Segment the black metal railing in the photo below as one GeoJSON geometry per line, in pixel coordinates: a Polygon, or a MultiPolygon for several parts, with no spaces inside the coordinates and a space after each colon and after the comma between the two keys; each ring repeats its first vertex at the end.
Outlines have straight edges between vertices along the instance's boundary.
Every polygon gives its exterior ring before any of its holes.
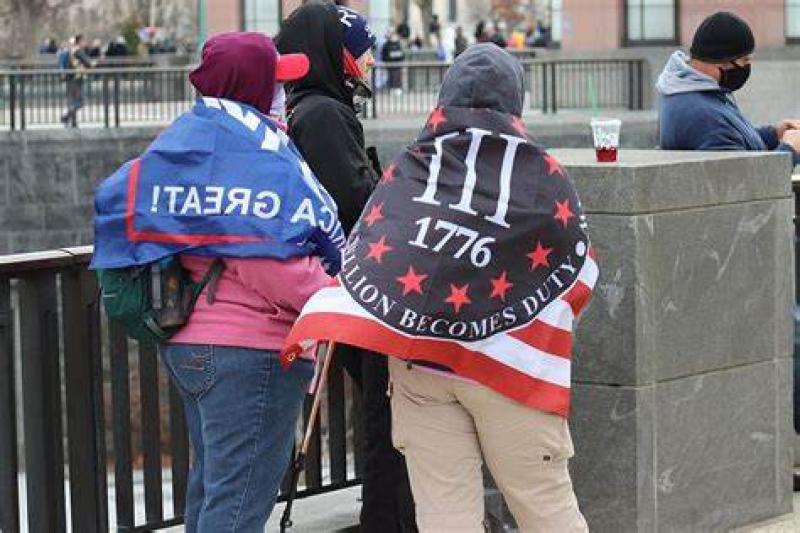
{"type": "MultiPolygon", "coordinates": [[[[95,276],[87,269],[91,248],[87,247],[0,257],[0,532],[14,533],[24,530],[34,533],[73,532],[124,531],[148,531],[182,523],[190,453],[180,399],[158,362],[157,350],[128,340],[122,330],[106,321],[99,303],[95,276]]],[[[325,397],[324,416],[311,447],[305,475],[301,481],[299,497],[356,485],[361,467],[360,397],[338,365],[334,365],[325,397]]]]}
{"type": "MultiPolygon", "coordinates": [[[[81,74],[81,86],[83,105],[78,114],[78,124],[108,128],[142,124],[165,124],[189,109],[195,96],[195,92],[188,80],[189,69],[185,67],[155,67],[146,69],[128,68],[94,69],[81,74]]],[[[27,70],[23,71],[0,71],[0,128],[5,127],[11,130],[58,126],[67,106],[67,90],[68,78],[75,75],[57,70],[27,70]]]]}
{"type": "MultiPolygon", "coordinates": [[[[78,113],[79,125],[105,128],[147,124],[166,124],[191,107],[196,94],[187,78],[192,67],[153,67],[149,68],[103,68],[89,70],[83,74],[84,107],[78,113]]],[[[643,59],[616,59],[612,60],[528,60],[523,62],[526,75],[526,106],[544,113],[555,113],[563,109],[643,109],[647,70],[643,59]]],[[[58,126],[67,105],[67,73],[52,70],[0,70],[0,129],[22,129],[58,126]]],[[[375,96],[362,112],[365,119],[427,114],[436,104],[437,94],[445,73],[450,65],[443,62],[405,62],[394,64],[379,64],[372,72],[375,96]]]]}
{"type": "MultiPolygon", "coordinates": [[[[543,113],[556,113],[561,109],[616,109],[643,110],[645,105],[645,88],[648,82],[645,59],[592,59],[588,60],[528,60],[522,62],[525,73],[526,107],[539,110],[543,113]]],[[[380,64],[371,72],[375,96],[363,113],[364,118],[373,118],[428,113],[436,104],[439,87],[450,64],[439,62],[418,62],[414,63],[380,64]]]]}
{"type": "MultiPolygon", "coordinates": [[[[17,70],[28,70],[57,69],[58,67],[56,56],[54,55],[44,55],[33,58],[23,59],[0,59],[0,69],[17,70]]],[[[143,58],[132,56],[124,57],[103,57],[95,59],[97,66],[101,68],[147,68],[155,66],[156,62],[151,58],[143,58]]]]}

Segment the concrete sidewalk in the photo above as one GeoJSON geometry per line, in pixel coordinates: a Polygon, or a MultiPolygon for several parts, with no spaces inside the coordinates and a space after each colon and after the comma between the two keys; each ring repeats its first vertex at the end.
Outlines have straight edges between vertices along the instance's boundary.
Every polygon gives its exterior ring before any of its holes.
{"type": "MultiPolygon", "coordinates": [[[[309,533],[336,532],[358,524],[361,505],[360,499],[361,493],[361,485],[350,488],[306,498],[296,501],[293,507],[292,514],[293,526],[289,531],[293,533],[309,533]]],[[[275,507],[268,523],[266,531],[270,533],[279,531],[280,520],[286,504],[281,503],[275,507]]]]}
{"type": "MultiPolygon", "coordinates": [[[[360,507],[360,496],[361,486],[303,499],[296,502],[293,511],[293,518],[294,526],[290,529],[290,533],[335,533],[358,523],[358,514],[360,507]]],[[[734,530],[735,533],[800,533],[800,493],[796,493],[794,497],[794,513],[775,519],[734,530]]],[[[268,524],[266,532],[271,533],[279,531],[280,518],[283,511],[284,505],[280,503],[273,512],[268,524]]],[[[183,529],[175,528],[175,532],[183,529]]]]}

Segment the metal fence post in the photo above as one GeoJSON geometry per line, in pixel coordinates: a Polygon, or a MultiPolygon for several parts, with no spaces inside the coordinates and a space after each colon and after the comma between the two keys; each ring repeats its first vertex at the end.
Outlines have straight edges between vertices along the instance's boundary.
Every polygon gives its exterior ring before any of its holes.
{"type": "Polygon", "coordinates": [[[115,525],[118,531],[130,531],[134,526],[135,517],[134,511],[133,476],[131,439],[129,367],[128,341],[125,333],[118,324],[111,323],[109,331],[110,349],[113,435],[115,483],[115,493],[117,516],[115,525]]]}
{"type": "Polygon", "coordinates": [[[163,496],[160,439],[160,424],[158,378],[158,361],[157,346],[139,343],[139,395],[141,410],[141,428],[143,463],[143,477],[145,492],[145,514],[148,522],[159,522],[163,520],[163,496]]]}
{"type": "Polygon", "coordinates": [[[644,60],[642,59],[637,60],[638,82],[638,110],[642,110],[645,108],[644,105],[644,60]]]}
{"type": "Polygon", "coordinates": [[[548,111],[548,71],[548,67],[547,63],[541,63],[542,81],[542,113],[547,115],[548,111]]]}
{"type": "Polygon", "coordinates": [[[108,76],[104,74],[102,77],[102,95],[103,101],[104,123],[105,128],[110,128],[110,109],[108,80],[108,76]]]}
{"type": "Polygon", "coordinates": [[[634,63],[633,61],[627,61],[628,70],[628,110],[635,110],[635,98],[634,63]]]}
{"type": "Polygon", "coordinates": [[[16,77],[15,73],[9,73],[9,101],[10,123],[10,128],[12,131],[16,129],[16,77]]]}
{"type": "Polygon", "coordinates": [[[44,271],[26,275],[19,280],[21,354],[25,447],[25,461],[27,488],[28,530],[32,533],[57,533],[66,531],[64,492],[63,435],[61,415],[61,385],[59,377],[59,350],[56,285],[55,271],[44,271]]]}
{"type": "Polygon", "coordinates": [[[551,64],[551,75],[550,79],[551,85],[551,110],[553,114],[556,114],[558,109],[557,76],[557,65],[554,61],[551,64]]]}
{"type": "Polygon", "coordinates": [[[100,507],[106,504],[107,496],[98,484],[97,469],[105,470],[105,465],[99,463],[96,427],[98,425],[95,392],[93,385],[90,315],[84,301],[82,283],[85,279],[79,267],[62,272],[61,283],[63,310],[64,375],[66,387],[66,404],[68,440],[69,475],[72,530],[90,533],[105,531],[108,525],[101,522],[100,507]]]}
{"type": "Polygon", "coordinates": [[[25,80],[25,74],[20,75],[19,91],[20,115],[20,129],[25,131],[26,127],[26,103],[25,80]]]}
{"type": "Polygon", "coordinates": [[[19,520],[18,467],[16,419],[15,372],[13,345],[13,332],[10,302],[10,279],[0,276],[0,531],[11,533],[18,533],[20,528],[19,520]]]}
{"type": "Polygon", "coordinates": [[[116,128],[120,128],[120,76],[116,73],[113,78],[113,93],[114,115],[114,124],[116,128]]]}

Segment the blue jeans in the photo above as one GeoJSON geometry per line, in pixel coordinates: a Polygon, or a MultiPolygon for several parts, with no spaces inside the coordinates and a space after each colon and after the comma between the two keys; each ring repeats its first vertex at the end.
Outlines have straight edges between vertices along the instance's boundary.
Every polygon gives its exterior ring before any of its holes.
{"type": "Polygon", "coordinates": [[[221,346],[168,344],[161,350],[163,359],[182,396],[190,439],[195,453],[189,476],[184,516],[187,533],[263,532],[276,500],[281,481],[289,463],[295,434],[295,427],[313,370],[312,362],[297,360],[289,370],[281,369],[277,352],[221,346]]]}

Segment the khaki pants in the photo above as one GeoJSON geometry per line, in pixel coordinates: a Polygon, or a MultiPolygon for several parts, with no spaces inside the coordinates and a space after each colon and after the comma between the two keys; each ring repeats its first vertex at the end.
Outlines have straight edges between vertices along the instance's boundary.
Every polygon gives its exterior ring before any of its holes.
{"type": "Polygon", "coordinates": [[[578,506],[567,468],[567,461],[574,453],[566,420],[561,417],[530,409],[482,386],[408,367],[403,361],[390,357],[391,399],[394,446],[405,455],[416,508],[418,527],[422,533],[443,533],[448,532],[483,533],[484,491],[481,467],[484,459],[522,532],[572,533],[589,531],[578,506]]]}

